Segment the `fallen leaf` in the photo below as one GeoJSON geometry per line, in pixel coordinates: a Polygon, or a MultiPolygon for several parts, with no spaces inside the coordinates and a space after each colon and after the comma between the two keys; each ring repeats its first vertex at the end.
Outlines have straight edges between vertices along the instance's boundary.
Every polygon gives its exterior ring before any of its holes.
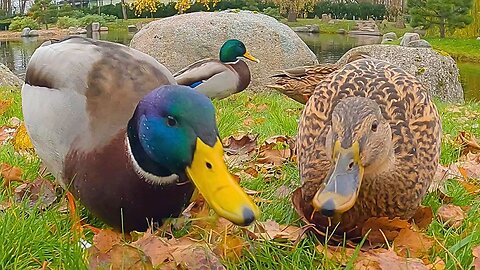
{"type": "Polygon", "coordinates": [[[432,207],[428,207],[420,206],[417,210],[415,214],[412,218],[412,222],[420,229],[426,229],[431,223],[433,219],[433,212],[431,208],[432,207]]]}
{"type": "Polygon", "coordinates": [[[8,200],[9,201],[2,201],[0,204],[0,211],[4,211],[8,209],[12,206],[12,202],[8,200]]]}
{"type": "Polygon", "coordinates": [[[16,128],[14,128],[7,126],[3,126],[1,127],[0,128],[0,144],[7,142],[12,139],[16,131],[16,128]]]}
{"type": "Polygon", "coordinates": [[[428,253],[429,249],[433,246],[434,241],[421,232],[415,231],[409,228],[405,228],[400,231],[398,235],[394,241],[394,245],[397,252],[400,256],[407,257],[407,256],[412,257],[420,258],[428,253]]]}
{"type": "Polygon", "coordinates": [[[276,222],[272,220],[268,220],[265,222],[257,222],[258,228],[256,233],[258,237],[268,240],[272,240],[283,241],[288,240],[294,242],[304,237],[305,230],[301,228],[291,225],[281,225],[276,222]]]}
{"type": "Polygon", "coordinates": [[[132,245],[143,251],[147,256],[149,256],[152,262],[153,266],[159,265],[168,260],[174,260],[170,253],[171,247],[165,241],[147,231],[141,238],[136,241],[132,243],[132,245]]]}
{"type": "Polygon", "coordinates": [[[0,116],[3,115],[4,112],[12,105],[13,101],[14,100],[11,99],[7,100],[0,100],[0,116]]]}
{"type": "Polygon", "coordinates": [[[99,233],[94,235],[93,239],[93,243],[95,247],[99,250],[99,252],[105,253],[109,251],[114,245],[122,243],[121,242],[122,238],[120,234],[112,230],[106,229],[102,230],[101,229],[99,233]]]}
{"type": "Polygon", "coordinates": [[[480,246],[477,246],[472,249],[472,254],[474,258],[473,262],[474,268],[474,270],[480,270],[480,246]]]}
{"type": "Polygon", "coordinates": [[[4,186],[8,186],[12,181],[21,182],[22,182],[21,175],[22,177],[22,171],[20,168],[12,166],[8,164],[4,163],[3,162],[0,166],[0,174],[4,179],[4,186]]]}
{"type": "Polygon", "coordinates": [[[89,269],[132,269],[130,270],[138,269],[147,270],[154,269],[149,257],[145,255],[142,251],[130,245],[126,244],[116,244],[106,253],[100,252],[97,248],[93,247],[90,249],[89,264],[89,269]]]}
{"type": "Polygon", "coordinates": [[[247,117],[249,118],[246,118],[243,122],[244,125],[248,127],[252,126],[255,122],[255,120],[251,117],[247,117]]]}
{"type": "Polygon", "coordinates": [[[259,172],[253,167],[251,166],[249,167],[248,167],[243,171],[253,177],[258,177],[259,172]]]}
{"type": "Polygon", "coordinates": [[[226,269],[221,263],[220,261],[210,249],[200,244],[190,242],[185,243],[179,242],[176,239],[177,244],[173,245],[174,249],[171,253],[173,257],[176,264],[180,266],[180,269],[198,270],[205,269],[222,270],[226,269]]]}
{"type": "Polygon", "coordinates": [[[365,252],[360,255],[356,261],[354,269],[359,270],[400,270],[428,270],[427,266],[423,264],[423,263],[420,259],[399,257],[394,251],[381,249],[365,252]]]}
{"type": "Polygon", "coordinates": [[[446,204],[448,205],[443,205],[438,209],[437,214],[438,218],[448,226],[454,227],[455,228],[459,228],[462,224],[462,223],[465,218],[466,217],[464,212],[461,207],[451,204],[446,204]]]}
{"type": "Polygon", "coordinates": [[[54,186],[51,181],[44,179],[40,178],[30,183],[25,183],[17,187],[14,192],[15,197],[16,201],[20,201],[28,197],[30,207],[38,206],[41,210],[45,209],[55,202],[57,198],[54,186]]]}
{"type": "Polygon", "coordinates": [[[230,261],[234,261],[238,262],[241,257],[243,250],[246,245],[245,241],[241,237],[233,235],[227,234],[222,236],[219,242],[214,249],[214,253],[224,259],[229,259],[230,261]]]}
{"type": "Polygon", "coordinates": [[[435,261],[432,263],[428,265],[427,264],[428,269],[433,270],[444,270],[446,268],[446,264],[445,263],[440,257],[436,257],[435,261]]]}
{"type": "Polygon", "coordinates": [[[248,135],[242,135],[230,136],[224,139],[223,142],[224,146],[224,150],[227,154],[234,155],[244,154],[249,153],[255,150],[257,142],[258,135],[246,134],[248,135]]]}
{"type": "Polygon", "coordinates": [[[400,231],[403,229],[409,228],[410,225],[408,221],[398,218],[390,219],[387,217],[371,217],[363,224],[362,231],[362,235],[366,235],[368,232],[367,240],[372,244],[385,243],[385,240],[392,241],[398,236],[400,231]]]}
{"type": "Polygon", "coordinates": [[[27,133],[24,123],[22,123],[18,128],[15,134],[13,139],[13,143],[15,150],[19,151],[20,150],[26,150],[33,149],[33,146],[31,141],[27,133]]]}
{"type": "Polygon", "coordinates": [[[351,260],[355,253],[355,249],[341,246],[324,245],[320,244],[316,247],[317,251],[318,251],[329,259],[343,266],[346,266],[349,261],[351,260]]]}
{"type": "Polygon", "coordinates": [[[257,112],[262,112],[267,110],[268,109],[268,105],[266,104],[261,104],[257,106],[256,109],[257,112]]]}
{"type": "Polygon", "coordinates": [[[463,156],[470,152],[479,152],[480,150],[480,145],[477,141],[474,135],[470,133],[461,130],[455,139],[455,143],[456,142],[461,145],[462,149],[461,151],[463,156]]]}
{"type": "Polygon", "coordinates": [[[273,164],[278,166],[281,165],[292,158],[294,155],[294,146],[295,144],[293,139],[287,136],[274,136],[267,139],[259,148],[259,157],[256,162],[263,163],[268,163],[273,164]]]}
{"type": "Polygon", "coordinates": [[[276,189],[275,194],[274,192],[275,197],[280,198],[284,198],[289,197],[292,192],[292,189],[286,186],[283,185],[276,189]]]}

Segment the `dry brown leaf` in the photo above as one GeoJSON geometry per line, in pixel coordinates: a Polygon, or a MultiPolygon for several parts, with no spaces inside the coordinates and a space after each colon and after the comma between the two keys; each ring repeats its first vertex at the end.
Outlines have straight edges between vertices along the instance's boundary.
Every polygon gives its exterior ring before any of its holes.
{"type": "Polygon", "coordinates": [[[285,198],[290,196],[292,192],[292,189],[286,186],[283,185],[276,189],[275,193],[274,193],[277,198],[285,198]]]}
{"type": "Polygon", "coordinates": [[[18,127],[13,139],[13,143],[15,150],[19,151],[20,150],[26,150],[33,149],[33,146],[31,141],[27,133],[24,123],[23,123],[18,127]]]}
{"type": "Polygon", "coordinates": [[[176,239],[171,239],[172,249],[171,253],[177,265],[181,269],[198,270],[205,269],[224,270],[225,268],[220,261],[210,249],[206,247],[192,241],[186,238],[182,238],[178,240],[176,239]]]}
{"type": "Polygon", "coordinates": [[[412,222],[420,229],[426,229],[431,223],[433,219],[433,212],[431,208],[431,207],[420,206],[417,210],[415,214],[412,218],[412,222]]]}
{"type": "Polygon", "coordinates": [[[248,135],[242,135],[230,136],[224,139],[223,141],[224,147],[224,151],[228,154],[233,155],[246,154],[251,152],[255,150],[257,142],[257,139],[258,135],[246,134],[248,135]]]}
{"type": "Polygon", "coordinates": [[[480,150],[480,145],[477,141],[474,135],[465,131],[460,131],[456,138],[455,137],[455,142],[456,142],[462,146],[462,154],[465,155],[470,152],[479,152],[480,150]]]}
{"type": "Polygon", "coordinates": [[[142,251],[130,245],[126,244],[116,244],[110,249],[106,253],[100,252],[97,248],[93,247],[89,250],[89,269],[112,269],[147,270],[154,269],[149,257],[145,255],[142,251]]]}
{"type": "Polygon", "coordinates": [[[214,253],[224,259],[228,259],[231,261],[239,261],[242,255],[243,250],[246,245],[245,241],[240,237],[233,235],[227,234],[222,236],[219,242],[214,249],[214,253]]]}
{"type": "Polygon", "coordinates": [[[8,164],[4,163],[3,162],[0,166],[0,174],[4,179],[4,186],[8,186],[12,181],[22,182],[21,175],[22,177],[22,171],[20,168],[12,166],[8,164]]]}
{"type": "Polygon", "coordinates": [[[108,252],[114,245],[119,244],[120,244],[122,239],[121,234],[118,233],[112,230],[106,229],[102,230],[100,230],[100,232],[93,237],[93,243],[95,247],[100,251],[98,252],[104,253],[108,252]]]}
{"type": "Polygon", "coordinates": [[[355,266],[356,270],[409,270],[428,270],[428,267],[419,259],[408,258],[400,257],[394,252],[390,250],[380,249],[362,253],[356,261],[355,266]]]}
{"type": "Polygon", "coordinates": [[[255,120],[251,117],[246,117],[248,118],[244,119],[243,123],[245,126],[250,127],[255,123],[255,120]]]}
{"type": "Polygon", "coordinates": [[[480,270],[480,246],[477,246],[472,249],[472,254],[474,258],[473,262],[474,268],[474,270],[480,270]]]}
{"type": "Polygon", "coordinates": [[[51,181],[44,179],[40,178],[30,183],[25,183],[15,188],[14,195],[16,201],[20,201],[28,197],[30,207],[38,206],[41,209],[45,209],[51,205],[55,202],[57,198],[55,190],[55,187],[51,181]]]}
{"type": "Polygon", "coordinates": [[[249,167],[248,167],[243,171],[253,177],[258,177],[259,172],[253,167],[251,166],[249,167]]]}
{"type": "Polygon", "coordinates": [[[276,222],[272,220],[269,220],[265,222],[257,222],[258,229],[256,233],[259,238],[269,240],[283,241],[288,240],[295,242],[304,237],[305,230],[301,228],[291,225],[281,225],[276,222]]]}
{"type": "Polygon", "coordinates": [[[12,105],[13,101],[14,100],[11,99],[7,100],[0,100],[0,116],[3,115],[4,112],[12,105]]]}
{"type": "Polygon", "coordinates": [[[464,212],[461,207],[451,204],[446,204],[448,205],[443,205],[438,209],[437,214],[438,218],[448,226],[454,227],[455,228],[459,228],[462,224],[462,223],[466,216],[464,212]]]}
{"type": "Polygon", "coordinates": [[[427,265],[428,269],[431,270],[444,270],[446,267],[445,263],[440,257],[436,257],[435,261],[432,263],[427,265]]]}
{"type": "Polygon", "coordinates": [[[345,266],[354,255],[355,253],[355,249],[341,246],[335,246],[329,245],[325,246],[325,245],[320,244],[316,247],[317,251],[318,251],[329,259],[343,266],[345,266]]]}
{"type": "Polygon", "coordinates": [[[367,220],[364,224],[362,228],[362,235],[366,235],[368,232],[367,240],[372,244],[385,243],[385,239],[389,241],[393,241],[399,234],[399,232],[403,229],[409,228],[410,226],[409,222],[405,220],[398,218],[390,219],[387,217],[372,217],[367,220]],[[368,233],[369,229],[371,231],[368,233]]]}
{"type": "Polygon", "coordinates": [[[261,104],[257,106],[256,109],[257,112],[262,112],[267,110],[268,109],[268,105],[266,104],[261,104]]]}
{"type": "Polygon", "coordinates": [[[1,127],[0,128],[0,144],[2,144],[9,141],[11,139],[12,139],[16,131],[16,128],[14,128],[7,126],[3,126],[1,127]]]}
{"type": "Polygon", "coordinates": [[[397,252],[400,256],[406,257],[408,256],[413,257],[420,258],[428,253],[429,249],[433,246],[434,240],[428,237],[424,234],[420,232],[414,231],[410,228],[406,228],[401,230],[397,236],[394,241],[394,245],[397,252]]]}
{"type": "Polygon", "coordinates": [[[12,206],[12,202],[9,200],[5,201],[0,202],[0,211],[4,211],[8,209],[12,206]]]}
{"type": "Polygon", "coordinates": [[[171,247],[162,239],[154,235],[147,231],[141,238],[136,241],[132,243],[132,245],[143,251],[146,255],[150,257],[153,265],[156,266],[161,264],[168,260],[174,260],[170,253],[171,247]]]}

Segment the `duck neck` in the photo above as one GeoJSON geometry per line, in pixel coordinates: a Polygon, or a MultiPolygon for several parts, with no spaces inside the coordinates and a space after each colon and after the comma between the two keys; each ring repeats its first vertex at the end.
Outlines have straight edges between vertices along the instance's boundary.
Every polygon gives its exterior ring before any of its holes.
{"type": "Polygon", "coordinates": [[[176,174],[172,172],[167,168],[156,162],[150,158],[144,150],[140,143],[137,130],[133,124],[129,123],[125,138],[125,142],[127,150],[127,153],[131,161],[133,167],[136,173],[142,178],[146,181],[155,184],[171,184],[179,181],[180,177],[176,174]]]}

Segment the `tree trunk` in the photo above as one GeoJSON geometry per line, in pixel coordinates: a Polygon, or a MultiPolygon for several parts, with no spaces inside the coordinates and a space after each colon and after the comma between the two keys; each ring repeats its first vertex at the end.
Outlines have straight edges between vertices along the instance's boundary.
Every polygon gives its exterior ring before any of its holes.
{"type": "Polygon", "coordinates": [[[445,38],[445,18],[443,17],[440,18],[439,28],[440,32],[440,36],[441,38],[445,38]]]}
{"type": "Polygon", "coordinates": [[[291,7],[288,11],[288,13],[287,18],[288,22],[296,22],[297,20],[297,15],[296,11],[292,8],[291,7]]]}
{"type": "Polygon", "coordinates": [[[124,20],[128,19],[127,14],[125,0],[121,0],[122,12],[123,18],[124,20]]]}

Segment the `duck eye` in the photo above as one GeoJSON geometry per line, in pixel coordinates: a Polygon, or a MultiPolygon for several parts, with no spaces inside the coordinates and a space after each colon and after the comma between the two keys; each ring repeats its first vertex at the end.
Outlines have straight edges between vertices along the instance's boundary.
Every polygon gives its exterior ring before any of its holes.
{"type": "Polygon", "coordinates": [[[372,123],[371,130],[374,132],[376,132],[378,127],[378,125],[377,121],[375,121],[372,123]]]}
{"type": "Polygon", "coordinates": [[[175,118],[171,116],[167,116],[167,125],[171,127],[176,126],[177,122],[175,118]]]}

